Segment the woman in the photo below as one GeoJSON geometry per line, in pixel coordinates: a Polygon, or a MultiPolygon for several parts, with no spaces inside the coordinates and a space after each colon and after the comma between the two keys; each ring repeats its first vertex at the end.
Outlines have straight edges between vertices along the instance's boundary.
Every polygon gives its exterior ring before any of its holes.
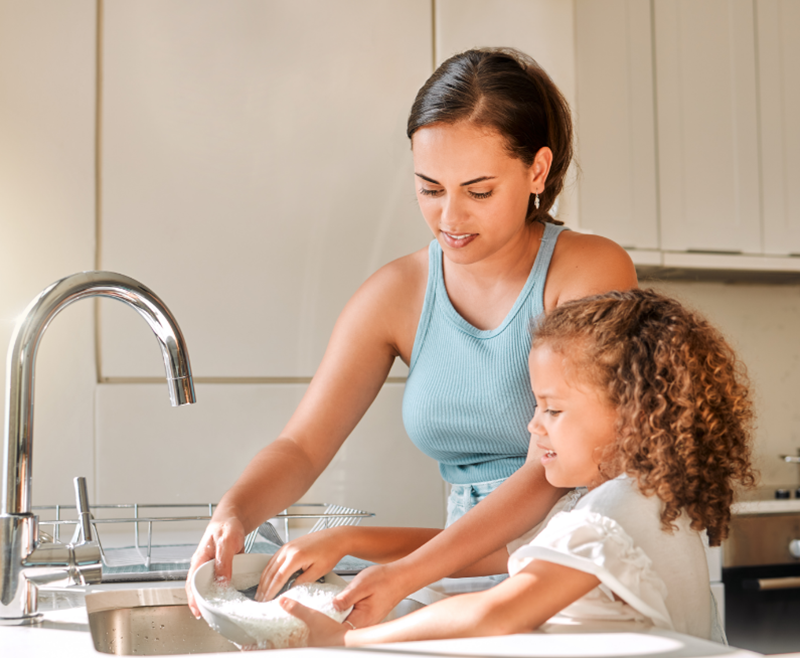
{"type": "MultiPolygon", "coordinates": [[[[396,356],[410,366],[404,401],[404,422],[413,441],[438,460],[444,477],[453,484],[446,530],[403,559],[363,571],[340,598],[341,605],[356,605],[347,621],[358,627],[377,622],[407,594],[478,561],[539,523],[562,493],[546,482],[541,464],[524,464],[528,446],[526,427],[535,407],[527,367],[531,319],[571,299],[638,285],[633,265],[622,248],[603,238],[563,230],[549,213],[562,188],[572,154],[572,129],[568,104],[545,72],[531,58],[512,50],[471,50],[445,61],[419,91],[408,120],[420,209],[435,238],[429,247],[389,263],[369,278],[348,303],[337,321],[324,357],[304,397],[280,437],[264,448],[221,500],[192,560],[191,571],[212,558],[219,577],[229,578],[233,554],[241,551],[246,534],[300,498],[318,477],[376,397],[396,356]],[[482,505],[470,509],[494,490],[482,505]]],[[[294,571],[315,561],[298,582],[329,565],[290,546],[274,561],[263,579],[259,597],[270,598],[294,571]]]]}

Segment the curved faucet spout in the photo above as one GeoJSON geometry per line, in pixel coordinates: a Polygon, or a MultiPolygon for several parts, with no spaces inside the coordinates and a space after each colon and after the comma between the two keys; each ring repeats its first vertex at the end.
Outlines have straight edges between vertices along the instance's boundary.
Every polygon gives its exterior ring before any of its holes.
{"type": "Polygon", "coordinates": [[[42,336],[50,322],[63,308],[80,299],[97,296],[117,299],[133,307],[152,328],[161,346],[172,406],[195,403],[195,396],[189,359],[183,336],[174,317],[158,296],[145,286],[131,278],[117,273],[89,271],[72,275],[56,282],[43,291],[31,302],[15,329],[9,346],[6,375],[6,429],[5,434],[1,515],[31,513],[31,470],[34,394],[34,373],[37,350],[42,336]]]}

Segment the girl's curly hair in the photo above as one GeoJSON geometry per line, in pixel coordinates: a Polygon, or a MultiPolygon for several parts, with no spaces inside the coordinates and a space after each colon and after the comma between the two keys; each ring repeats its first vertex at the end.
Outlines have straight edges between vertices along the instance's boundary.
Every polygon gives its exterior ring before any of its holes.
{"type": "Polygon", "coordinates": [[[534,330],[533,348],[544,345],[565,356],[565,363],[578,379],[600,387],[617,411],[617,442],[600,469],[634,476],[643,494],[655,494],[665,503],[660,517],[664,528],[670,530],[684,508],[695,530],[707,529],[710,545],[715,546],[727,537],[735,482],[747,487],[755,485],[756,473],[751,464],[753,412],[745,368],[719,331],[677,301],[650,290],[635,289],[622,292],[612,292],[565,303],[549,313],[534,330]]]}

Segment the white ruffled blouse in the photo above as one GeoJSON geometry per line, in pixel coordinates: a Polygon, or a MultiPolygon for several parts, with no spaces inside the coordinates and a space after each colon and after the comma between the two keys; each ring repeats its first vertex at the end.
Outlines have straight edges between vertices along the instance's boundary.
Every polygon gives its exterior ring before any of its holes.
{"type": "Polygon", "coordinates": [[[535,559],[545,560],[595,575],[602,582],[599,586],[560,612],[557,617],[566,618],[572,623],[614,621],[634,621],[707,639],[723,640],[711,597],[705,548],[700,533],[690,528],[688,517],[684,513],[676,522],[677,528],[671,533],[662,530],[660,519],[662,503],[656,496],[647,497],[641,494],[634,480],[626,476],[620,476],[587,493],[585,489],[573,490],[560,500],[542,524],[509,545],[509,574],[514,575],[535,559]]]}

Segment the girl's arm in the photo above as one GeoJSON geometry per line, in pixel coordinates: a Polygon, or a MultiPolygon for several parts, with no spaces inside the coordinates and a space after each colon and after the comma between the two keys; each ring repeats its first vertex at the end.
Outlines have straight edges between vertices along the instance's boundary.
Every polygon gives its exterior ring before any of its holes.
{"type": "MultiPolygon", "coordinates": [[[[355,606],[348,620],[359,628],[378,623],[407,595],[442,578],[456,574],[460,576],[479,575],[489,570],[482,564],[487,555],[494,566],[501,560],[508,561],[506,544],[519,537],[539,523],[565,491],[551,486],[544,477],[544,470],[540,462],[541,452],[532,442],[526,463],[505,482],[463,517],[411,554],[392,563],[369,568],[361,572],[333,602],[340,611],[355,606]]],[[[503,565],[502,570],[489,573],[501,573],[507,571],[503,565]]]]}
{"type": "Polygon", "coordinates": [[[325,615],[309,609],[290,599],[281,599],[281,604],[287,611],[304,621],[310,627],[309,646],[360,645],[394,642],[512,634],[531,631],[600,584],[596,576],[542,560],[534,560],[519,573],[488,590],[469,594],[458,595],[387,623],[353,630],[347,624],[339,624],[325,615]]]}

